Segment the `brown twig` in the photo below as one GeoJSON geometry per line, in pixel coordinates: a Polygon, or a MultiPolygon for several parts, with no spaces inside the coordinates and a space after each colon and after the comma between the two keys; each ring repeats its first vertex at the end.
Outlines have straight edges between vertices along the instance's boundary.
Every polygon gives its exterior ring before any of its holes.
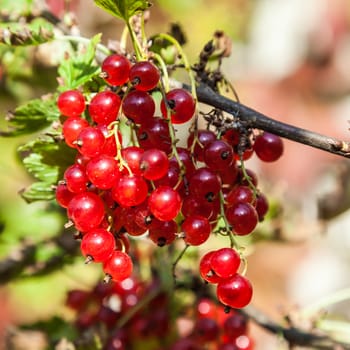
{"type": "MultiPolygon", "coordinates": [[[[232,115],[239,120],[244,121],[247,127],[254,128],[266,131],[287,139],[300,143],[347,158],[350,158],[350,142],[343,141],[337,139],[281,122],[271,118],[251,108],[223,96],[215,92],[207,86],[201,84],[197,89],[197,95],[198,101],[220,109],[232,115]]],[[[190,90],[190,86],[183,85],[184,88],[190,90]]]]}
{"type": "Polygon", "coordinates": [[[254,322],[259,326],[263,328],[271,333],[282,336],[289,344],[291,346],[295,346],[310,347],[321,350],[350,350],[350,344],[347,344],[335,341],[335,340],[325,335],[319,334],[314,333],[316,332],[308,332],[292,326],[284,327],[268,318],[264,313],[249,305],[247,308],[240,310],[246,317],[254,322]]]}

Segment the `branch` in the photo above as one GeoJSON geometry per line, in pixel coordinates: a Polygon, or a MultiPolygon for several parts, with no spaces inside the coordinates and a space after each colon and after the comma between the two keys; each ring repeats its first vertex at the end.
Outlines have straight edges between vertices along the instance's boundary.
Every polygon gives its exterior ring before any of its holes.
{"type": "MultiPolygon", "coordinates": [[[[215,92],[207,86],[201,84],[197,89],[197,95],[198,101],[222,110],[230,114],[235,116],[246,123],[248,127],[263,130],[272,133],[281,137],[335,154],[346,158],[350,158],[350,143],[294,126],[275,120],[242,104],[225,97],[215,92]]],[[[189,90],[190,86],[184,85],[182,86],[189,90]]]]}
{"type": "Polygon", "coordinates": [[[320,350],[350,350],[350,345],[344,343],[338,342],[328,336],[304,331],[298,328],[292,326],[288,327],[284,327],[278,324],[271,320],[264,314],[260,311],[256,309],[250,306],[240,311],[241,313],[261,327],[273,334],[280,335],[288,342],[290,346],[296,346],[309,347],[316,348],[320,350]]]}

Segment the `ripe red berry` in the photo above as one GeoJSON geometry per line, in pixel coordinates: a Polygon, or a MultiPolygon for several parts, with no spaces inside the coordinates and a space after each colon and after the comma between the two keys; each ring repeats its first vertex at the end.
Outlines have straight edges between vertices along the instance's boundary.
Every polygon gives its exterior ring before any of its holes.
{"type": "Polygon", "coordinates": [[[113,236],[110,232],[106,230],[101,228],[97,228],[88,232],[84,234],[81,243],[81,251],[83,255],[87,257],[91,257],[95,262],[102,262],[107,260],[111,255],[115,248],[115,240],[113,236]]]}
{"type": "Polygon", "coordinates": [[[211,267],[215,274],[221,278],[227,278],[233,276],[237,271],[240,265],[241,260],[239,255],[234,249],[228,248],[222,248],[215,251],[211,257],[210,261],[211,267]]]}
{"type": "Polygon", "coordinates": [[[284,147],[283,148],[283,143],[282,139],[278,136],[267,132],[263,132],[263,133],[256,137],[253,147],[256,154],[260,159],[266,162],[273,162],[277,160],[282,156],[284,147]]]}
{"type": "Polygon", "coordinates": [[[148,192],[148,187],[146,182],[141,176],[137,175],[124,175],[119,179],[112,189],[112,195],[115,201],[119,204],[124,207],[129,207],[138,205],[142,203],[146,199],[148,192]]]}
{"type": "Polygon", "coordinates": [[[115,250],[111,255],[108,260],[103,263],[103,271],[111,277],[113,281],[119,282],[131,276],[133,268],[133,264],[131,259],[128,254],[121,251],[115,250]]]}
{"type": "Polygon", "coordinates": [[[216,170],[221,170],[225,169],[231,165],[234,159],[232,146],[222,140],[216,140],[211,142],[210,142],[204,147],[203,151],[204,161],[209,168],[216,170]]]}
{"type": "Polygon", "coordinates": [[[165,152],[160,150],[156,148],[153,148],[145,151],[142,155],[140,161],[140,168],[144,177],[149,180],[157,180],[163,177],[167,173],[169,166],[169,161],[167,156],[165,152]]]}
{"type": "Polygon", "coordinates": [[[65,170],[64,177],[67,187],[70,192],[77,193],[85,192],[87,190],[88,178],[86,175],[85,168],[82,166],[78,164],[73,164],[65,170]]]}
{"type": "Polygon", "coordinates": [[[150,229],[149,230],[149,238],[160,247],[171,244],[176,238],[176,235],[178,231],[178,226],[176,222],[172,220],[170,221],[165,221],[161,222],[160,220],[157,224],[152,225],[150,229]]]}
{"type": "Polygon", "coordinates": [[[85,127],[80,133],[77,139],[77,147],[80,153],[88,157],[94,157],[101,153],[105,142],[105,138],[103,132],[99,128],[93,127],[85,127]]]}
{"type": "Polygon", "coordinates": [[[233,227],[234,233],[238,235],[246,235],[252,232],[256,226],[258,222],[258,216],[255,208],[251,204],[247,203],[236,203],[236,204],[226,209],[225,213],[228,221],[233,227]]]}
{"type": "Polygon", "coordinates": [[[73,148],[77,148],[77,146],[76,142],[79,135],[81,131],[85,128],[89,126],[89,123],[84,119],[80,117],[70,117],[63,123],[63,127],[62,132],[65,141],[68,146],[73,148]]]}
{"type": "Polygon", "coordinates": [[[148,91],[154,89],[158,83],[160,78],[160,74],[158,69],[155,65],[148,61],[141,61],[134,64],[130,69],[129,78],[135,88],[136,89],[142,91],[148,91]]]}
{"type": "Polygon", "coordinates": [[[139,124],[145,123],[152,118],[155,112],[155,103],[152,97],[146,92],[142,91],[135,90],[130,92],[124,97],[122,105],[122,109],[125,116],[133,121],[134,123],[139,124]]]}
{"type": "Polygon", "coordinates": [[[190,120],[194,114],[195,110],[195,101],[190,93],[183,89],[177,88],[179,89],[174,89],[168,92],[166,95],[167,104],[171,111],[168,112],[164,100],[162,100],[161,105],[161,110],[162,114],[165,118],[170,117],[173,124],[181,124],[186,122],[190,120]]]}
{"type": "Polygon", "coordinates": [[[189,136],[187,141],[188,149],[193,150],[193,156],[196,160],[204,162],[204,147],[208,144],[216,140],[216,136],[214,132],[209,130],[204,129],[200,129],[195,132],[192,132],[189,136]]]}
{"type": "Polygon", "coordinates": [[[259,219],[259,221],[262,221],[267,213],[269,208],[269,204],[267,199],[265,195],[263,193],[259,193],[257,196],[256,205],[256,209],[259,219]]]}
{"type": "Polygon", "coordinates": [[[178,214],[180,210],[181,206],[181,198],[177,191],[170,187],[166,186],[160,186],[153,191],[150,196],[148,202],[150,210],[154,216],[158,219],[162,221],[170,221],[174,219],[178,214]]]}
{"type": "Polygon", "coordinates": [[[205,242],[209,238],[211,231],[211,227],[208,219],[202,216],[198,215],[194,215],[186,218],[182,224],[181,227],[185,235],[184,240],[187,244],[197,246],[205,242]]]}
{"type": "Polygon", "coordinates": [[[141,158],[144,152],[144,150],[140,147],[134,146],[130,146],[128,147],[122,148],[121,152],[123,160],[126,162],[131,171],[134,175],[141,175],[142,173],[140,166],[141,158]]]}
{"type": "Polygon", "coordinates": [[[217,296],[220,302],[230,307],[235,308],[242,308],[249,304],[251,300],[253,292],[251,284],[248,279],[243,276],[239,274],[236,274],[231,277],[227,279],[224,279],[218,283],[217,288],[217,296]]]}
{"type": "Polygon", "coordinates": [[[127,82],[129,78],[129,74],[131,66],[130,61],[124,56],[117,54],[113,54],[105,58],[105,59],[102,63],[101,69],[104,74],[104,78],[110,85],[115,86],[123,85],[127,82]]]}
{"type": "Polygon", "coordinates": [[[87,163],[86,168],[86,174],[89,179],[97,188],[106,190],[112,188],[117,181],[121,175],[118,162],[112,157],[107,155],[102,154],[93,158],[87,163]]]}
{"type": "Polygon", "coordinates": [[[55,193],[56,200],[59,205],[64,208],[68,208],[67,207],[71,199],[74,197],[75,193],[71,192],[67,187],[66,183],[59,183],[57,186],[55,193]]]}
{"type": "Polygon", "coordinates": [[[96,123],[108,125],[117,119],[119,110],[121,104],[121,100],[118,95],[111,91],[103,91],[96,94],[92,99],[90,103],[88,108],[90,116],[96,123]]]}
{"type": "Polygon", "coordinates": [[[77,117],[81,115],[84,111],[85,109],[85,100],[83,94],[77,90],[69,90],[60,94],[57,101],[57,105],[61,114],[68,117],[77,117]]]}
{"type": "Polygon", "coordinates": [[[214,253],[214,251],[209,251],[205,255],[204,254],[200,260],[199,267],[199,271],[202,278],[207,282],[215,284],[219,282],[221,278],[215,274],[215,273],[212,269],[211,263],[211,259],[214,253]]]}
{"type": "Polygon", "coordinates": [[[92,192],[84,192],[76,195],[71,199],[67,208],[68,217],[73,221],[76,227],[79,231],[86,232],[95,228],[100,225],[105,215],[104,204],[101,198],[96,194],[92,192]]]}

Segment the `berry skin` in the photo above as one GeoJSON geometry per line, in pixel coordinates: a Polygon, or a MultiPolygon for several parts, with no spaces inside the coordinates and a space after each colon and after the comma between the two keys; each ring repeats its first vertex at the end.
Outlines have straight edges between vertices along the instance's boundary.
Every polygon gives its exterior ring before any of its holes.
{"type": "Polygon", "coordinates": [[[118,282],[122,281],[131,276],[133,268],[133,264],[131,259],[128,254],[121,251],[115,250],[111,255],[108,260],[103,263],[103,268],[104,272],[110,276],[112,280],[118,282]]]}
{"type": "Polygon", "coordinates": [[[216,140],[209,143],[204,147],[203,151],[204,161],[208,167],[214,170],[223,170],[230,166],[233,161],[233,149],[229,144],[222,140],[216,140]]]}
{"type": "Polygon", "coordinates": [[[170,221],[174,219],[178,214],[181,208],[181,198],[177,191],[172,188],[168,186],[160,186],[153,191],[150,196],[148,202],[150,210],[155,217],[161,221],[170,221]]]}
{"type": "Polygon", "coordinates": [[[217,288],[217,296],[219,301],[223,304],[233,308],[242,308],[249,304],[252,298],[253,293],[251,284],[248,279],[243,276],[239,274],[236,274],[231,277],[227,279],[225,279],[218,283],[217,288]]]}
{"type": "Polygon", "coordinates": [[[94,157],[98,155],[102,152],[103,147],[105,143],[105,138],[103,132],[99,128],[91,127],[85,127],[80,133],[77,139],[77,144],[79,152],[85,156],[90,157],[94,157]]]}
{"type": "Polygon", "coordinates": [[[124,207],[129,207],[138,205],[142,203],[146,199],[148,192],[148,187],[146,182],[141,176],[137,175],[125,175],[120,178],[112,189],[112,195],[115,201],[119,204],[124,207]]]}
{"type": "Polygon", "coordinates": [[[59,110],[61,114],[67,117],[77,117],[81,115],[84,111],[85,109],[85,101],[84,97],[80,91],[76,90],[69,90],[60,94],[57,101],[57,105],[59,110]]]}
{"type": "Polygon", "coordinates": [[[225,213],[228,221],[233,227],[234,233],[238,235],[246,235],[252,232],[256,226],[258,222],[258,216],[255,208],[251,204],[247,203],[236,203],[236,204],[226,209],[225,213]]]}
{"type": "Polygon", "coordinates": [[[142,173],[140,166],[141,158],[144,152],[144,151],[141,147],[133,146],[128,146],[130,147],[123,148],[121,151],[122,157],[127,164],[131,171],[134,175],[141,175],[142,173]]]}
{"type": "Polygon", "coordinates": [[[257,196],[256,205],[256,209],[259,219],[259,221],[262,221],[267,213],[269,208],[269,204],[267,199],[265,195],[263,193],[259,193],[257,196]]]}
{"type": "Polygon", "coordinates": [[[115,248],[115,241],[113,235],[109,231],[99,228],[101,229],[95,229],[84,234],[81,243],[81,251],[84,256],[92,258],[94,262],[102,262],[107,260],[111,255],[115,248]]]}
{"type": "Polygon", "coordinates": [[[137,124],[141,124],[146,122],[150,120],[153,116],[155,112],[155,103],[152,97],[146,92],[142,91],[135,90],[130,92],[124,97],[122,105],[122,109],[125,116],[130,119],[137,124]]]}
{"type": "Polygon", "coordinates": [[[266,162],[273,162],[277,160],[282,156],[284,147],[283,146],[283,142],[280,137],[273,134],[267,132],[263,132],[262,134],[256,137],[253,147],[255,152],[259,159],[266,162]]]}
{"type": "Polygon", "coordinates": [[[158,84],[160,78],[160,74],[158,68],[149,61],[141,61],[134,64],[130,69],[129,78],[136,90],[144,91],[148,91],[154,89],[158,84]]]}
{"type": "Polygon", "coordinates": [[[87,163],[86,168],[86,174],[89,179],[97,188],[106,190],[112,188],[119,178],[120,174],[118,162],[112,157],[107,155],[102,154],[93,158],[87,163]]]}
{"type": "Polygon", "coordinates": [[[69,147],[73,148],[77,148],[77,146],[76,142],[79,135],[82,130],[89,126],[89,123],[85,119],[78,117],[69,117],[63,124],[62,134],[63,134],[65,142],[69,147]]]}
{"type": "Polygon", "coordinates": [[[174,240],[175,240],[178,229],[177,223],[176,222],[172,220],[173,221],[162,221],[164,222],[159,221],[159,223],[152,226],[149,230],[149,238],[160,247],[171,244],[174,240]]]}
{"type": "Polygon", "coordinates": [[[205,242],[209,238],[211,231],[211,227],[208,219],[202,216],[198,215],[194,215],[186,218],[182,224],[181,227],[185,235],[184,240],[186,243],[195,246],[197,246],[205,242]]]}
{"type": "Polygon", "coordinates": [[[79,231],[86,232],[91,230],[99,226],[104,218],[105,212],[104,208],[104,204],[102,200],[99,196],[92,192],[84,192],[78,194],[71,199],[67,208],[67,212],[68,216],[74,223],[76,227],[79,231]]]}
{"type": "Polygon", "coordinates": [[[199,267],[199,271],[201,276],[205,281],[210,283],[215,284],[221,281],[221,278],[215,274],[215,273],[212,269],[211,263],[211,259],[214,253],[214,251],[210,251],[203,255],[200,261],[199,267]]]}
{"type": "Polygon", "coordinates": [[[145,151],[141,157],[140,162],[140,167],[143,175],[145,179],[152,180],[157,180],[165,176],[168,170],[169,166],[169,161],[166,153],[158,149],[154,148],[155,149],[150,149],[145,151]]]}
{"type": "Polygon", "coordinates": [[[195,110],[195,101],[190,93],[183,89],[173,89],[166,94],[166,99],[170,109],[169,114],[168,113],[164,100],[162,100],[161,105],[161,111],[164,118],[170,117],[172,124],[182,124],[190,120],[194,114],[195,110]]]}
{"type": "Polygon", "coordinates": [[[203,162],[204,160],[204,147],[208,144],[216,140],[216,136],[214,132],[209,130],[203,129],[201,129],[196,132],[192,132],[189,136],[187,140],[188,149],[193,149],[193,157],[197,160],[203,162]],[[196,142],[194,146],[193,145],[194,142],[196,142]]]}
{"type": "Polygon", "coordinates": [[[96,123],[108,125],[117,119],[119,110],[121,103],[120,97],[111,91],[103,91],[96,94],[92,99],[90,103],[88,108],[90,116],[96,123]]]}
{"type": "Polygon", "coordinates": [[[59,205],[64,208],[68,208],[67,207],[71,199],[74,197],[75,193],[72,192],[68,190],[66,183],[59,183],[57,186],[55,193],[56,200],[59,205]]]}
{"type": "Polygon", "coordinates": [[[215,251],[211,257],[210,262],[211,267],[215,274],[221,278],[228,278],[234,275],[237,271],[240,265],[241,260],[239,255],[234,249],[228,248],[222,248],[215,251]]]}
{"type": "Polygon", "coordinates": [[[193,174],[189,181],[189,186],[190,194],[202,200],[206,200],[210,202],[214,201],[221,189],[221,182],[219,177],[214,171],[207,167],[203,167],[196,170],[193,174]]]}
{"type": "Polygon", "coordinates": [[[65,170],[64,177],[67,187],[67,188],[70,192],[77,193],[81,193],[86,191],[87,190],[88,178],[85,171],[84,167],[77,164],[73,164],[65,170]]]}
{"type": "Polygon", "coordinates": [[[104,78],[106,82],[113,86],[119,86],[125,84],[129,79],[129,74],[131,66],[130,61],[124,56],[116,54],[113,54],[107,57],[106,57],[102,64],[101,68],[104,78]]]}

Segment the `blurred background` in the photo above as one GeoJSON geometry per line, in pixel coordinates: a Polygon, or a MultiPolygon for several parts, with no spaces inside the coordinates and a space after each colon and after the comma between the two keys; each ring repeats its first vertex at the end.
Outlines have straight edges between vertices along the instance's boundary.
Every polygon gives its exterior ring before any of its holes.
{"type": "MultiPolygon", "coordinates": [[[[223,30],[232,41],[232,55],[223,62],[223,71],[236,90],[242,103],[278,120],[348,141],[350,113],[350,0],[176,0],[154,0],[146,30],[148,35],[168,31],[171,23],[178,23],[183,29],[187,38],[185,49],[190,61],[195,64],[200,51],[216,30],[223,30]]],[[[254,157],[247,162],[247,166],[259,175],[259,185],[279,210],[278,218],[261,229],[268,234],[253,245],[249,258],[248,275],[254,286],[253,304],[277,321],[281,321],[286,314],[299,316],[318,309],[316,303],[329,296],[322,309],[336,315],[338,319],[348,321],[350,317],[350,211],[350,165],[349,160],[285,140],[285,155],[275,164],[263,164],[254,157]],[[340,303],[333,303],[339,290],[343,291],[340,303]]],[[[0,192],[0,257],[8,256],[19,238],[31,235],[30,240],[35,241],[54,234],[63,224],[59,216],[46,210],[46,206],[41,203],[27,205],[16,193],[31,182],[16,157],[16,147],[26,138],[0,138],[0,181],[3,185],[0,192]]],[[[35,282],[23,280],[11,283],[0,289],[0,331],[12,323],[37,320],[60,310],[67,290],[82,283],[88,285],[95,277],[81,275],[83,262],[77,264],[77,270],[70,266],[48,278],[37,278],[35,282]]],[[[35,55],[50,74],[38,77],[29,62],[22,62],[21,76],[10,82],[2,72],[1,65],[12,57],[0,56],[0,92],[1,128],[5,125],[4,118],[8,110],[27,99],[55,89],[55,65],[61,44],[56,44],[51,56],[43,55],[40,47],[36,49],[35,55]]],[[[82,35],[88,38],[101,31],[103,43],[118,39],[123,25],[95,6],[92,0],[71,1],[70,7],[74,12],[82,35]]],[[[252,332],[257,350],[284,349],[277,338],[253,326],[252,332]]],[[[64,14],[64,2],[60,0],[47,0],[46,4],[60,19],[64,14]]]]}

